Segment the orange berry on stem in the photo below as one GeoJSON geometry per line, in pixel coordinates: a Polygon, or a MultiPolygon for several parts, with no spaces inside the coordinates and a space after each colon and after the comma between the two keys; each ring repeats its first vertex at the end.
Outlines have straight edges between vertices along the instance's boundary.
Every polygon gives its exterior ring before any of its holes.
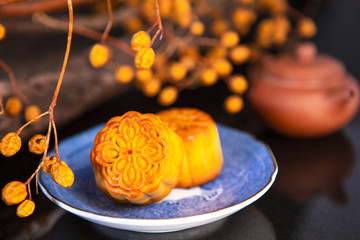
{"type": "MultiPolygon", "coordinates": [[[[40,108],[36,105],[30,105],[25,108],[25,120],[28,122],[35,118],[41,114],[41,112],[40,108]]],[[[36,123],[40,120],[38,119],[37,119],[33,121],[32,124],[36,123]]]]}
{"type": "Polygon", "coordinates": [[[183,64],[176,62],[177,63],[172,63],[170,66],[169,73],[171,78],[175,81],[180,81],[184,79],[187,73],[187,69],[186,68],[183,64]]]}
{"type": "Polygon", "coordinates": [[[0,23],[0,40],[4,39],[6,35],[6,30],[4,26],[0,23]]]}
{"type": "Polygon", "coordinates": [[[314,36],[316,34],[317,30],[316,24],[315,24],[313,20],[307,17],[305,17],[300,19],[297,25],[297,31],[300,36],[306,38],[310,38],[314,36]]]}
{"type": "Polygon", "coordinates": [[[155,58],[155,53],[153,49],[151,48],[146,47],[137,52],[137,53],[134,60],[136,68],[141,69],[150,69],[154,62],[155,58]]]}
{"type": "Polygon", "coordinates": [[[191,24],[190,29],[190,31],[193,35],[198,36],[202,35],[204,33],[205,27],[203,23],[199,21],[195,21],[191,24]]]}
{"type": "Polygon", "coordinates": [[[116,67],[115,74],[115,79],[120,83],[127,83],[131,82],[134,77],[134,71],[133,67],[132,67],[128,65],[124,65],[117,68],[116,67]]]}
{"type": "Polygon", "coordinates": [[[242,64],[247,61],[250,57],[251,56],[251,52],[249,47],[243,44],[241,44],[230,50],[229,57],[233,63],[238,64],[242,64]]]}
{"type": "Polygon", "coordinates": [[[231,76],[228,83],[229,84],[228,86],[231,91],[237,94],[242,94],[247,90],[248,86],[248,84],[246,78],[241,74],[236,74],[232,76],[231,76]]]}
{"type": "Polygon", "coordinates": [[[214,61],[213,66],[213,67],[216,71],[219,77],[223,78],[229,76],[231,73],[233,69],[232,64],[226,59],[218,59],[214,61]]]}
{"type": "Polygon", "coordinates": [[[43,160],[42,171],[47,174],[50,174],[51,173],[51,169],[54,163],[55,164],[57,162],[57,158],[52,156],[49,156],[47,157],[43,160]]]}
{"type": "Polygon", "coordinates": [[[239,35],[234,31],[227,31],[222,34],[221,33],[220,39],[220,43],[223,47],[230,48],[235,46],[239,43],[240,39],[239,35]]]}
{"type": "Polygon", "coordinates": [[[160,80],[156,78],[151,79],[151,80],[144,84],[142,90],[145,96],[149,97],[153,97],[158,94],[161,88],[162,84],[160,80]]]}
{"type": "Polygon", "coordinates": [[[218,79],[218,75],[216,71],[212,68],[207,68],[202,70],[200,78],[202,84],[206,86],[210,86],[216,83],[218,79]]]}
{"type": "Polygon", "coordinates": [[[131,48],[135,51],[139,51],[143,49],[144,48],[148,48],[150,43],[151,43],[151,39],[149,35],[149,34],[144,31],[137,31],[133,36],[131,40],[131,48]]]}
{"type": "Polygon", "coordinates": [[[2,200],[8,205],[12,205],[17,204],[21,202],[25,199],[26,199],[28,192],[25,184],[19,181],[11,181],[4,186],[2,190],[2,200]]]}
{"type": "Polygon", "coordinates": [[[237,113],[241,110],[242,110],[244,103],[243,105],[243,100],[240,96],[236,95],[232,95],[228,97],[227,97],[224,102],[224,107],[227,112],[231,114],[233,114],[237,113]]]}
{"type": "Polygon", "coordinates": [[[29,151],[35,154],[42,154],[44,152],[46,145],[46,138],[45,136],[40,134],[36,134],[28,141],[29,151]]]}
{"type": "Polygon", "coordinates": [[[17,207],[17,216],[23,218],[23,217],[27,217],[31,215],[34,211],[35,207],[35,203],[33,201],[26,199],[17,207]]]}
{"type": "Polygon", "coordinates": [[[111,52],[110,48],[102,44],[98,44],[100,43],[96,44],[91,48],[89,55],[89,59],[90,63],[93,67],[98,68],[103,66],[107,63],[110,58],[111,54],[111,52]]]}
{"type": "Polygon", "coordinates": [[[19,114],[23,108],[22,103],[19,99],[20,98],[14,97],[10,97],[7,101],[5,106],[5,110],[6,114],[7,114],[11,116],[15,116],[19,114]]]}
{"type": "Polygon", "coordinates": [[[57,161],[52,165],[51,170],[51,175],[54,181],[62,187],[66,188],[71,186],[73,184],[74,180],[74,175],[70,167],[63,161],[57,161]]]}
{"type": "Polygon", "coordinates": [[[158,101],[161,105],[166,106],[172,105],[176,100],[178,97],[178,91],[175,87],[171,86],[168,86],[164,88],[163,89],[159,94],[158,97],[158,101]]]}
{"type": "Polygon", "coordinates": [[[20,150],[21,146],[21,139],[15,132],[11,132],[4,136],[1,142],[0,143],[0,151],[4,156],[8,157],[12,156],[18,152],[20,150]]]}

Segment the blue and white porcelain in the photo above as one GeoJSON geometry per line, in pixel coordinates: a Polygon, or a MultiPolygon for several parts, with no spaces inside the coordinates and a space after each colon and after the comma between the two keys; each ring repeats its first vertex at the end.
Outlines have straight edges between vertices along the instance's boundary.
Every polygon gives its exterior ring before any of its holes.
{"type": "Polygon", "coordinates": [[[66,162],[75,174],[75,182],[70,188],[62,188],[54,182],[49,174],[40,173],[39,181],[41,189],[48,198],[62,208],[87,220],[103,225],[120,229],[144,232],[167,232],[181,230],[206,224],[221,219],[234,213],[254,202],[264,194],[272,185],[276,177],[278,170],[276,161],[268,147],[248,134],[222,125],[218,125],[219,135],[223,152],[224,162],[221,174],[214,180],[198,187],[183,189],[176,188],[164,199],[160,202],[151,204],[147,206],[139,206],[114,202],[111,198],[102,192],[96,185],[90,160],[90,153],[95,135],[105,126],[102,124],[85,131],[63,141],[59,144],[59,152],[62,160],[66,162]]]}

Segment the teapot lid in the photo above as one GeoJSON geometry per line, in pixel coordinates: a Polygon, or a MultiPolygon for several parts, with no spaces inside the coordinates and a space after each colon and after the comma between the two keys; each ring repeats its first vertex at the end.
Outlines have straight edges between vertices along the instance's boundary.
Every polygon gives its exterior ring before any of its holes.
{"type": "Polygon", "coordinates": [[[317,84],[321,84],[332,85],[337,83],[344,78],[345,72],[345,67],[341,62],[330,56],[322,54],[318,54],[316,46],[312,43],[308,42],[299,45],[296,49],[294,54],[284,54],[276,58],[267,58],[265,61],[265,68],[272,76],[282,79],[307,81],[310,85],[310,82],[317,82],[317,84]]]}

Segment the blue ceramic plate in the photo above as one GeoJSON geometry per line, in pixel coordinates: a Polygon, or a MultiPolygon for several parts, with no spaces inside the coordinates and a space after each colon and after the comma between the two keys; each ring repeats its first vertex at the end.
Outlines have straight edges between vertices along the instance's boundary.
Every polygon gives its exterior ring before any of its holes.
{"type": "Polygon", "coordinates": [[[139,206],[116,203],[101,191],[96,185],[89,157],[95,135],[105,125],[99,125],[63,141],[59,145],[60,156],[72,169],[75,175],[75,183],[70,187],[65,189],[54,183],[50,175],[41,171],[39,181],[42,190],[47,197],[62,208],[87,220],[103,225],[121,229],[144,232],[166,232],[180,230],[198,226],[218,220],[236,212],[257,200],[267,191],[274,182],[278,169],[277,164],[271,152],[267,146],[256,140],[249,134],[220,125],[218,125],[218,129],[223,152],[224,164],[220,176],[213,181],[198,187],[183,189],[173,189],[170,195],[160,202],[144,206],[139,206]]]}

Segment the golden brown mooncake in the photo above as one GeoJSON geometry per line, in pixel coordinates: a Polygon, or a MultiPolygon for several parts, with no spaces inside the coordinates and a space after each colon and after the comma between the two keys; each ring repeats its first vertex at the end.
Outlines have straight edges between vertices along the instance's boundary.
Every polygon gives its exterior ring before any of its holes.
{"type": "Polygon", "coordinates": [[[216,178],[221,172],[223,161],[222,151],[216,125],[210,115],[200,110],[192,108],[173,108],[158,113],[157,116],[181,137],[185,150],[186,155],[184,163],[181,170],[179,181],[176,187],[191,187],[203,184],[216,178]]]}
{"type": "Polygon", "coordinates": [[[103,129],[99,131],[95,138],[93,147],[91,151],[91,163],[94,171],[96,183],[102,191],[108,194],[117,201],[125,203],[131,203],[143,205],[153,202],[159,201],[169,194],[172,189],[177,185],[179,175],[184,159],[185,154],[183,144],[179,136],[158,118],[153,114],[142,114],[134,111],[130,111],[119,117],[115,117],[109,120],[103,129]]]}

